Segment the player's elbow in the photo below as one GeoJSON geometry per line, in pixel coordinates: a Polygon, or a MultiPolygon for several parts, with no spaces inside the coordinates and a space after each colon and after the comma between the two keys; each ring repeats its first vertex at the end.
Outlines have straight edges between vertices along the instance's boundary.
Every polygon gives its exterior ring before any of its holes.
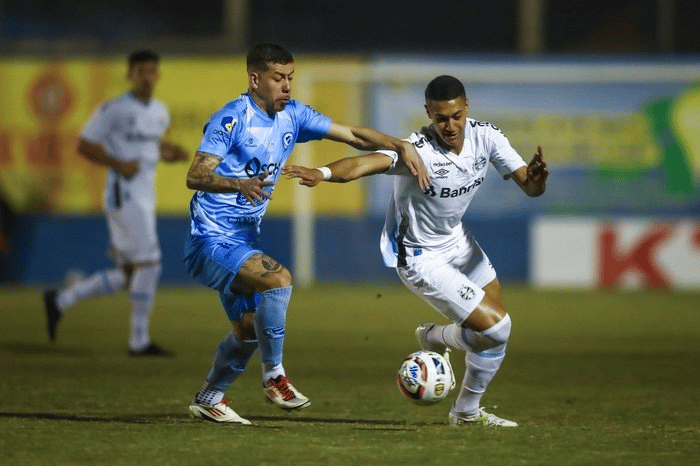
{"type": "Polygon", "coordinates": [[[186,179],[186,187],[191,190],[197,190],[201,187],[197,180],[192,177],[188,175],[186,179]]]}
{"type": "Polygon", "coordinates": [[[196,175],[192,169],[190,169],[187,174],[186,181],[186,186],[188,189],[195,190],[199,190],[202,186],[201,180],[200,177],[196,176],[196,175]]]}

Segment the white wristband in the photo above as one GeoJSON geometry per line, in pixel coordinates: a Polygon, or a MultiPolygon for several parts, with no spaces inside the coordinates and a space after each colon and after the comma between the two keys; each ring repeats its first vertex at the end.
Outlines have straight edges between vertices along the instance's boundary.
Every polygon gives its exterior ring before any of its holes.
{"type": "Polygon", "coordinates": [[[317,167],[316,169],[322,172],[323,176],[323,180],[328,180],[331,178],[332,174],[331,169],[325,166],[321,166],[323,167],[317,167]]]}

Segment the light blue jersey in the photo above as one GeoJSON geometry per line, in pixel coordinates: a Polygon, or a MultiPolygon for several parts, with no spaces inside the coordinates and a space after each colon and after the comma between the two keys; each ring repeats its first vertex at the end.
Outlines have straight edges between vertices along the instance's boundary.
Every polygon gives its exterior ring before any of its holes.
{"type": "MultiPolygon", "coordinates": [[[[265,180],[276,183],[295,143],[320,139],[325,136],[331,124],[331,120],[313,109],[294,100],[290,100],[284,109],[270,116],[256,105],[247,92],[237,99],[227,104],[212,116],[204,129],[204,135],[197,151],[218,156],[223,159],[214,172],[222,176],[243,179],[257,177],[267,170],[269,177],[265,180]]],[[[191,234],[197,236],[234,236],[238,233],[257,229],[269,203],[268,198],[254,206],[240,193],[216,193],[197,191],[190,202],[191,218],[191,234]]],[[[274,185],[264,188],[272,193],[274,185]]]]}

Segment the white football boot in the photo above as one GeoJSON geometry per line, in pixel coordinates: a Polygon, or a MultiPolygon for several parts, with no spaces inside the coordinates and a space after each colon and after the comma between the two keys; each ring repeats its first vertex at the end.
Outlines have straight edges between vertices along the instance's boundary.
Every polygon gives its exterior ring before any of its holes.
{"type": "Polygon", "coordinates": [[[287,376],[280,375],[275,378],[271,378],[263,384],[263,390],[269,401],[286,410],[296,410],[305,408],[310,405],[310,400],[299,392],[289,381],[287,376]]]}
{"type": "Polygon", "coordinates": [[[467,415],[467,414],[454,411],[454,407],[449,414],[449,423],[452,426],[470,425],[480,425],[492,427],[515,427],[519,426],[516,422],[504,419],[485,411],[482,406],[476,414],[467,415]]]}
{"type": "Polygon", "coordinates": [[[239,416],[233,409],[227,405],[231,402],[225,398],[222,401],[211,406],[197,403],[196,399],[189,405],[189,410],[192,417],[220,423],[235,423],[243,425],[252,425],[250,421],[239,416]]]}

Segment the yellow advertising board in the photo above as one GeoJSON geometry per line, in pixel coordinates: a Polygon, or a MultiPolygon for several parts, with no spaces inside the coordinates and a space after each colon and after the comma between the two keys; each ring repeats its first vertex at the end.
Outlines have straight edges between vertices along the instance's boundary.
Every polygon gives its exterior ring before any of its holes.
{"type": "MultiPolygon", "coordinates": [[[[75,58],[60,60],[32,59],[0,59],[0,191],[14,210],[27,212],[90,213],[99,212],[106,170],[84,160],[76,151],[77,136],[93,110],[102,102],[127,90],[126,58],[75,58]]],[[[193,155],[200,141],[203,126],[212,113],[248,89],[244,56],[229,58],[162,58],[160,79],[155,95],[169,107],[172,124],[166,139],[182,144],[193,155]]],[[[353,84],[314,84],[312,102],[305,102],[336,121],[357,124],[360,93],[353,84]]],[[[188,164],[160,164],[157,174],[158,212],[162,214],[186,214],[192,192],[184,186],[188,164]]],[[[346,185],[323,185],[313,191],[314,204],[320,213],[358,213],[364,209],[363,183],[353,183],[346,185]]],[[[343,145],[324,141],[311,143],[313,164],[320,165],[354,152],[343,145]]],[[[289,212],[292,206],[292,181],[281,178],[268,211],[279,214],[289,212]]],[[[305,65],[333,67],[333,57],[313,58],[297,57],[296,75],[303,73],[305,65]]],[[[362,66],[360,60],[343,56],[343,66],[362,66]]]]}

